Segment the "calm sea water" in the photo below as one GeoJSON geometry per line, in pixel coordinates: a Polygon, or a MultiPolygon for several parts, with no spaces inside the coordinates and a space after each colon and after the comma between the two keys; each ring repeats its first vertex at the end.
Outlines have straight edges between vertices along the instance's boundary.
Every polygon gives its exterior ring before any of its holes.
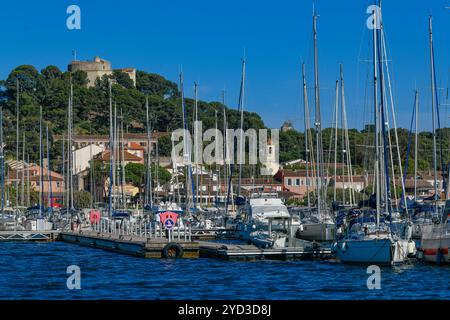
{"type": "Polygon", "coordinates": [[[387,267],[381,269],[381,290],[368,290],[366,284],[368,275],[364,266],[348,266],[330,262],[285,261],[232,262],[209,259],[183,260],[156,260],[139,258],[58,242],[53,243],[0,243],[0,299],[450,299],[450,267],[417,264],[393,268],[387,267]],[[66,286],[67,277],[66,270],[69,265],[78,265],[81,270],[81,290],[68,290],[66,286]]]}

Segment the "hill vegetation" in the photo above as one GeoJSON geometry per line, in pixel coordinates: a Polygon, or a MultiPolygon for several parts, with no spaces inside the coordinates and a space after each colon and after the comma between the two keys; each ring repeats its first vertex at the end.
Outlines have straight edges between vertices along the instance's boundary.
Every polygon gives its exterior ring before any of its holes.
{"type": "MultiPolygon", "coordinates": [[[[62,147],[60,142],[53,142],[52,135],[65,133],[67,124],[67,108],[71,82],[73,84],[74,96],[73,104],[75,133],[86,134],[109,134],[109,125],[108,78],[98,79],[93,87],[87,87],[87,75],[84,71],[64,72],[54,66],[49,66],[39,71],[31,65],[21,65],[12,70],[6,79],[0,81],[0,104],[4,113],[4,138],[6,145],[6,156],[11,158],[15,155],[16,139],[16,99],[20,104],[20,152],[23,135],[25,133],[25,150],[31,161],[39,161],[39,106],[42,106],[44,126],[49,126],[52,164],[57,165],[61,158],[62,147]],[[19,82],[19,96],[17,96],[17,82],[19,82]]],[[[127,131],[137,133],[145,131],[145,100],[148,96],[153,129],[159,131],[170,131],[182,127],[182,118],[180,94],[177,84],[172,82],[157,74],[137,71],[136,88],[127,74],[116,70],[111,77],[116,81],[112,88],[113,102],[123,115],[127,131]]],[[[373,150],[367,145],[373,145],[370,125],[363,130],[351,129],[349,135],[353,165],[358,172],[367,167],[373,150]]],[[[294,130],[280,132],[280,162],[305,157],[304,134],[294,130]]],[[[223,114],[224,106],[219,102],[210,102],[200,101],[198,105],[199,109],[199,118],[203,123],[204,128],[215,128],[215,117],[217,112],[219,130],[223,129],[223,114]]],[[[424,170],[431,169],[433,161],[432,140],[432,132],[421,132],[419,136],[419,169],[424,170]]],[[[443,158],[438,160],[439,165],[448,163],[450,159],[449,155],[450,129],[445,127],[437,132],[438,145],[442,144],[443,158]]],[[[244,112],[244,130],[248,128],[260,129],[266,127],[260,116],[252,112],[244,112]]],[[[332,128],[323,129],[323,140],[325,161],[334,159],[331,137],[332,128]]],[[[398,134],[402,160],[405,160],[408,143],[408,129],[399,129],[398,134]]],[[[238,110],[226,107],[229,128],[239,128],[240,118],[238,110]]],[[[166,137],[160,143],[160,155],[168,155],[171,149],[170,140],[166,137]]],[[[193,99],[185,99],[189,119],[193,119],[193,99]]],[[[408,171],[412,172],[414,160],[411,156],[408,171]]],[[[338,141],[338,150],[342,150],[340,141],[338,141]]],[[[392,129],[391,140],[395,141],[392,129]]],[[[315,137],[313,130],[310,137],[315,137]]]]}

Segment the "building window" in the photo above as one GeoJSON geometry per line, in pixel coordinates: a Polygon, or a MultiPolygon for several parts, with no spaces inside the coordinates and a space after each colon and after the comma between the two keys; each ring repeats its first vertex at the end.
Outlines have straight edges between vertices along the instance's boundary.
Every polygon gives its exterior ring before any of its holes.
{"type": "Polygon", "coordinates": [[[292,184],[292,180],[290,179],[287,180],[287,185],[291,186],[292,184]]]}
{"type": "Polygon", "coordinates": [[[299,186],[300,184],[300,179],[296,179],[296,186],[299,186]]]}

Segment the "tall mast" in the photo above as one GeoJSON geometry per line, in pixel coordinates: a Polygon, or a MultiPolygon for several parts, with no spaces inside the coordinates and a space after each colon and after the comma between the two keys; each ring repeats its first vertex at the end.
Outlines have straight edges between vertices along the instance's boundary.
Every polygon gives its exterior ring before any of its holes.
{"type": "Polygon", "coordinates": [[[112,90],[111,79],[109,79],[109,119],[110,125],[109,123],[110,129],[109,145],[110,153],[110,168],[109,179],[108,202],[109,200],[108,208],[109,218],[111,218],[113,209],[112,206],[112,200],[113,182],[112,184],[113,178],[113,154],[114,150],[113,139],[113,119],[112,98],[112,90]]]}
{"type": "MultiPolygon", "coordinates": [[[[338,84],[339,86],[339,81],[336,81],[335,88],[335,104],[334,113],[335,117],[334,122],[335,129],[334,136],[334,176],[333,197],[333,201],[336,202],[336,188],[337,168],[337,153],[338,143],[337,145],[338,137],[338,124],[339,116],[338,118],[339,112],[339,89],[338,84]]],[[[345,193],[345,187],[343,187],[343,196],[345,193]]],[[[345,205],[345,201],[343,197],[343,202],[345,205]]]]}
{"type": "Polygon", "coordinates": [[[343,70],[343,66],[341,63],[340,68],[341,94],[341,113],[342,121],[341,119],[342,127],[344,132],[342,140],[343,163],[346,163],[349,181],[351,188],[349,188],[349,197],[350,205],[354,205],[355,197],[353,186],[353,172],[352,167],[350,146],[348,134],[348,127],[346,111],[345,89],[344,80],[343,70]]]}
{"type": "MultiPolygon", "coordinates": [[[[341,128],[342,132],[341,143],[342,143],[341,150],[341,157],[343,166],[342,171],[342,179],[343,183],[342,194],[342,201],[344,205],[345,203],[345,171],[346,157],[345,159],[346,153],[346,143],[345,145],[346,139],[345,140],[346,136],[347,129],[344,122],[345,120],[344,110],[345,106],[344,93],[343,88],[344,90],[343,75],[343,68],[341,63],[340,65],[340,71],[341,93],[340,97],[341,103],[341,128]]],[[[350,186],[349,191],[354,186],[350,182],[350,186]]],[[[351,196],[350,199],[350,204],[352,204],[351,201],[351,196]]],[[[348,173],[350,173],[349,170],[348,173]]]]}
{"type": "Polygon", "coordinates": [[[113,164],[112,162],[113,170],[113,208],[116,209],[117,207],[117,191],[116,184],[118,179],[117,178],[117,167],[118,161],[117,157],[119,157],[120,153],[117,143],[117,106],[115,101],[114,105],[114,109],[113,130],[113,143],[114,149],[112,157],[113,157],[113,164]]]}
{"type": "Polygon", "coordinates": [[[229,186],[228,175],[230,171],[229,164],[228,152],[227,143],[227,118],[226,114],[225,95],[225,90],[222,90],[222,94],[223,116],[223,123],[224,139],[223,143],[224,147],[223,151],[224,153],[224,181],[227,192],[227,200],[225,204],[225,215],[229,214],[228,213],[228,206],[229,190],[229,186]]]}
{"type": "Polygon", "coordinates": [[[377,64],[378,60],[377,51],[377,37],[378,15],[378,10],[374,8],[373,33],[373,85],[374,93],[373,91],[374,99],[374,120],[375,128],[374,132],[375,144],[375,169],[374,175],[375,179],[376,209],[376,223],[378,228],[380,221],[381,202],[380,199],[381,195],[379,173],[380,175],[380,165],[379,134],[379,117],[378,94],[378,79],[377,64]]]}
{"type": "Polygon", "coordinates": [[[72,133],[73,127],[73,111],[72,113],[73,105],[73,85],[71,82],[70,87],[70,91],[68,117],[68,182],[69,186],[68,191],[68,203],[71,210],[74,209],[73,188],[73,176],[74,172],[73,171],[74,167],[73,160],[72,133]]]}
{"type": "Polygon", "coordinates": [[[322,140],[321,121],[320,98],[318,59],[317,34],[317,15],[315,11],[313,13],[313,22],[314,44],[314,71],[315,93],[315,118],[316,140],[317,147],[316,145],[317,177],[317,207],[319,216],[325,207],[321,204],[326,200],[322,198],[322,194],[324,190],[323,181],[324,176],[323,167],[323,157],[322,140]]]}
{"type": "Polygon", "coordinates": [[[30,161],[30,157],[28,153],[27,158],[27,164],[28,162],[27,169],[27,207],[29,207],[31,206],[30,193],[30,171],[29,167],[30,161]]]}
{"type": "MultiPolygon", "coordinates": [[[[193,181],[192,180],[191,156],[189,142],[188,144],[186,134],[188,131],[187,116],[184,98],[184,83],[183,74],[184,73],[180,72],[180,89],[181,95],[182,117],[183,125],[184,129],[183,136],[184,147],[183,154],[184,163],[187,164],[186,172],[185,177],[186,177],[185,188],[185,195],[186,209],[189,213],[191,202],[191,197],[189,197],[189,187],[193,181]]],[[[195,198],[194,194],[192,194],[194,202],[194,208],[195,206],[195,198]]],[[[193,193],[193,189],[191,192],[193,193]]]]}
{"type": "MultiPolygon", "coordinates": [[[[383,60],[383,53],[381,47],[381,40],[379,40],[377,48],[379,57],[378,64],[379,69],[380,89],[381,94],[380,101],[380,107],[381,119],[380,117],[381,125],[380,123],[381,130],[383,149],[383,155],[382,162],[384,166],[383,170],[384,174],[384,189],[385,211],[387,208],[390,218],[392,212],[391,197],[390,186],[389,173],[388,150],[387,151],[388,139],[386,129],[388,120],[387,119],[385,101],[386,103],[386,97],[384,85],[385,83],[384,79],[383,60]]],[[[382,31],[383,25],[381,18],[381,12],[380,14],[380,28],[382,31]]],[[[381,30],[377,34],[378,39],[381,37],[381,30]]],[[[381,11],[381,0],[379,2],[380,13],[381,11]]],[[[390,219],[391,224],[393,219],[390,219]]]]}
{"type": "MultiPolygon", "coordinates": [[[[220,160],[218,156],[219,145],[218,144],[218,139],[216,139],[215,142],[216,142],[215,155],[216,160],[215,161],[215,169],[217,176],[216,175],[217,180],[216,185],[216,205],[219,198],[220,192],[220,164],[218,163],[220,160]]],[[[218,132],[218,119],[217,108],[215,111],[215,130],[217,134],[218,132]]]]}
{"type": "Polygon", "coordinates": [[[41,217],[43,213],[42,210],[44,203],[43,193],[44,189],[43,180],[43,155],[42,134],[42,106],[40,106],[40,114],[39,120],[40,118],[39,125],[39,145],[40,165],[40,189],[39,187],[40,193],[40,198],[39,209],[40,215],[41,217]]]}
{"type": "Polygon", "coordinates": [[[239,153],[239,169],[238,186],[237,195],[239,196],[240,194],[242,174],[242,167],[243,161],[245,158],[244,154],[243,156],[244,146],[244,140],[245,138],[243,132],[244,110],[245,87],[245,69],[246,63],[245,56],[242,62],[242,74],[240,92],[239,98],[240,118],[240,128],[242,135],[241,140],[240,138],[239,153]]]}
{"type": "Polygon", "coordinates": [[[303,93],[304,115],[305,138],[305,150],[306,172],[306,179],[307,201],[308,209],[312,208],[311,207],[309,185],[310,187],[309,164],[309,142],[308,133],[310,125],[307,91],[306,78],[305,64],[302,62],[302,71],[303,89],[303,93]]]}
{"type": "Polygon", "coordinates": [[[50,169],[51,171],[50,160],[50,151],[49,138],[48,123],[46,126],[46,137],[47,157],[47,174],[49,186],[48,195],[48,205],[50,209],[51,211],[52,209],[52,183],[51,174],[50,169]]]}
{"type": "Polygon", "coordinates": [[[22,157],[22,166],[21,185],[21,206],[24,206],[25,204],[25,131],[23,134],[22,157]]]}
{"type": "Polygon", "coordinates": [[[159,142],[157,138],[156,143],[155,157],[156,163],[155,162],[156,171],[155,169],[156,183],[156,187],[155,196],[157,200],[159,196],[159,142]]]}
{"type": "Polygon", "coordinates": [[[89,144],[90,148],[90,154],[89,158],[90,168],[90,192],[92,193],[91,200],[91,208],[93,208],[93,205],[96,200],[96,193],[94,179],[94,167],[93,158],[92,143],[93,145],[92,138],[92,128],[90,124],[89,130],[90,136],[90,140],[89,144]]]}
{"type": "MultiPolygon", "coordinates": [[[[67,188],[67,186],[65,174],[65,138],[63,134],[62,145],[62,169],[63,185],[66,190],[67,188]]],[[[68,207],[66,203],[66,198],[65,193],[66,195],[66,191],[65,189],[63,193],[62,191],[63,202],[62,200],[63,206],[64,207],[65,205],[66,209],[68,207]]]]}
{"type": "Polygon", "coordinates": [[[5,175],[4,156],[4,152],[3,131],[3,108],[4,107],[0,106],[0,159],[1,173],[0,177],[1,181],[1,211],[2,215],[4,214],[5,198],[5,175]]]}
{"type": "Polygon", "coordinates": [[[414,166],[414,200],[417,201],[417,177],[418,157],[418,130],[419,100],[419,94],[417,89],[415,92],[415,145],[414,166]]]}
{"type": "Polygon", "coordinates": [[[125,154],[125,150],[124,131],[124,127],[123,125],[124,121],[122,109],[121,110],[121,148],[122,152],[121,157],[122,157],[121,161],[122,181],[121,186],[122,184],[122,195],[123,209],[126,209],[126,188],[125,163],[125,158],[124,160],[125,154]]]}
{"type": "MultiPolygon", "coordinates": [[[[195,144],[195,154],[194,158],[198,157],[197,156],[199,146],[197,145],[198,141],[196,141],[197,139],[197,133],[196,133],[198,117],[198,83],[194,81],[194,123],[193,128],[195,144]]],[[[196,177],[196,184],[195,182],[196,187],[195,192],[196,202],[199,203],[199,191],[200,187],[199,182],[199,171],[198,173],[199,168],[197,159],[195,159],[196,177]]],[[[200,199],[200,204],[197,205],[201,206],[201,201],[200,199]]]]}
{"type": "Polygon", "coordinates": [[[434,196],[435,212],[437,215],[438,211],[437,200],[438,195],[437,182],[437,158],[436,135],[436,111],[437,103],[435,94],[436,86],[435,80],[434,51],[433,45],[432,24],[432,15],[429,18],[429,38],[430,60],[430,65],[431,85],[432,107],[432,119],[433,141],[433,157],[434,191],[434,196]]]}
{"type": "Polygon", "coordinates": [[[19,191],[19,179],[18,172],[19,166],[18,168],[19,160],[19,109],[20,99],[19,94],[20,96],[19,85],[19,81],[20,80],[16,79],[16,85],[17,89],[16,98],[16,162],[17,160],[16,174],[16,216],[18,213],[18,199],[19,199],[18,195],[19,191]]]}
{"type": "Polygon", "coordinates": [[[147,176],[146,197],[146,201],[149,201],[150,207],[151,209],[153,206],[152,183],[151,164],[151,149],[152,151],[151,142],[151,129],[150,124],[149,113],[148,96],[146,96],[146,117],[147,139],[147,176]]]}

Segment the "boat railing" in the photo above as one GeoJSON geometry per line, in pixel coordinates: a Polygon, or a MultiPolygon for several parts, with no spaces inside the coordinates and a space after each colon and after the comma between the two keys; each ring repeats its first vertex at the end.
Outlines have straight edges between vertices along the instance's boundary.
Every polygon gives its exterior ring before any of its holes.
{"type": "Polygon", "coordinates": [[[105,234],[118,235],[124,235],[140,237],[148,239],[158,239],[177,240],[192,241],[192,227],[190,223],[188,224],[185,223],[181,224],[177,222],[174,227],[170,230],[164,227],[162,223],[157,221],[147,221],[143,220],[132,222],[131,221],[119,220],[102,219],[96,223],[90,224],[93,231],[105,234]]]}

